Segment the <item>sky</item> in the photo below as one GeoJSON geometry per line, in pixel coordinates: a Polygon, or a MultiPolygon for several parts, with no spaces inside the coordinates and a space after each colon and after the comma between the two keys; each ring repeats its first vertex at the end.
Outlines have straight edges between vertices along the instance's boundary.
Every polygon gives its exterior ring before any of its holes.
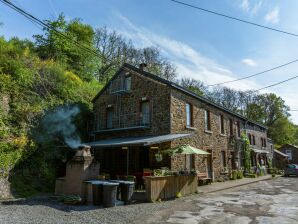
{"type": "MultiPolygon", "coordinates": [[[[115,30],[131,41],[138,47],[154,46],[159,48],[164,56],[174,63],[180,77],[190,77],[200,80],[209,85],[235,79],[254,74],[291,61],[298,59],[298,37],[287,35],[231,20],[211,14],[180,5],[168,0],[39,0],[10,0],[15,4],[40,19],[56,19],[62,11],[67,19],[81,18],[83,22],[92,25],[95,29],[105,26],[112,30],[115,30]]],[[[184,2],[260,24],[298,34],[298,28],[297,24],[298,18],[298,0],[212,0],[180,0],[184,2]]],[[[15,36],[22,38],[32,39],[32,35],[42,32],[39,27],[6,6],[0,3],[0,20],[3,24],[0,28],[0,35],[4,35],[8,39],[15,36]]],[[[226,86],[240,90],[254,90],[298,75],[298,62],[286,67],[245,80],[226,84],[226,86]]],[[[298,88],[298,78],[289,82],[261,91],[261,93],[273,92],[282,97],[290,108],[294,110],[298,110],[298,88]]],[[[292,112],[291,120],[298,125],[298,112],[292,112]]]]}

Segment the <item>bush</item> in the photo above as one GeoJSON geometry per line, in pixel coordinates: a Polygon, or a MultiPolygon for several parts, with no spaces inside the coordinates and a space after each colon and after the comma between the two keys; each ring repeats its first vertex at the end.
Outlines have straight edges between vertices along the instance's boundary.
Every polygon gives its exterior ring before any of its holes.
{"type": "Polygon", "coordinates": [[[236,180],[238,175],[238,171],[236,170],[232,170],[232,172],[230,178],[232,180],[236,180]]]}
{"type": "Polygon", "coordinates": [[[242,179],[243,177],[243,171],[242,170],[238,170],[237,175],[237,179],[242,179]]]}

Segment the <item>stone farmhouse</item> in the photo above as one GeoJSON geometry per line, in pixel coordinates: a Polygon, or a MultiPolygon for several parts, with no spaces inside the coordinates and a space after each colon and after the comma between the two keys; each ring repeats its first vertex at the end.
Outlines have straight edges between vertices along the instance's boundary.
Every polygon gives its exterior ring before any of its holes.
{"type": "Polygon", "coordinates": [[[239,114],[225,108],[176,84],[145,71],[144,63],[138,68],[128,64],[124,64],[107,84],[97,95],[93,100],[94,108],[94,129],[92,133],[92,141],[88,144],[95,148],[95,154],[101,165],[101,171],[105,171],[113,175],[124,173],[132,174],[141,172],[145,169],[154,169],[166,166],[172,170],[196,170],[206,175],[213,180],[234,169],[240,169],[243,165],[243,154],[241,150],[240,138],[242,133],[247,133],[253,151],[251,160],[254,166],[261,162],[267,164],[268,158],[272,159],[273,144],[268,142],[266,127],[254,122],[239,114]],[[163,153],[164,150],[178,146],[183,144],[187,144],[210,153],[209,155],[178,155],[170,156],[163,153]]]}

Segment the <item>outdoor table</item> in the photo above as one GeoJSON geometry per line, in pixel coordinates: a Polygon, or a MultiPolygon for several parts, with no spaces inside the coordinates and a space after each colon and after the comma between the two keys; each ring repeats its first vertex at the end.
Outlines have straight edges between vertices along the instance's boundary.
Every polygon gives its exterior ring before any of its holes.
{"type": "Polygon", "coordinates": [[[134,191],[134,187],[135,183],[131,181],[117,180],[111,180],[111,182],[119,183],[120,185],[119,189],[118,187],[117,197],[119,200],[119,192],[121,196],[120,200],[125,202],[126,204],[130,202],[132,196],[134,191]]]}

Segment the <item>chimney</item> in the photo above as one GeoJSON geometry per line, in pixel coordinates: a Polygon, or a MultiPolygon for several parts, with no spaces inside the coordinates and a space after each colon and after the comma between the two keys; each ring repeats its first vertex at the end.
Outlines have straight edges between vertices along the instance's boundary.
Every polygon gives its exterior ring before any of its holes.
{"type": "Polygon", "coordinates": [[[143,71],[145,70],[143,69],[147,67],[147,64],[146,63],[143,63],[139,64],[139,69],[143,71]]]}

